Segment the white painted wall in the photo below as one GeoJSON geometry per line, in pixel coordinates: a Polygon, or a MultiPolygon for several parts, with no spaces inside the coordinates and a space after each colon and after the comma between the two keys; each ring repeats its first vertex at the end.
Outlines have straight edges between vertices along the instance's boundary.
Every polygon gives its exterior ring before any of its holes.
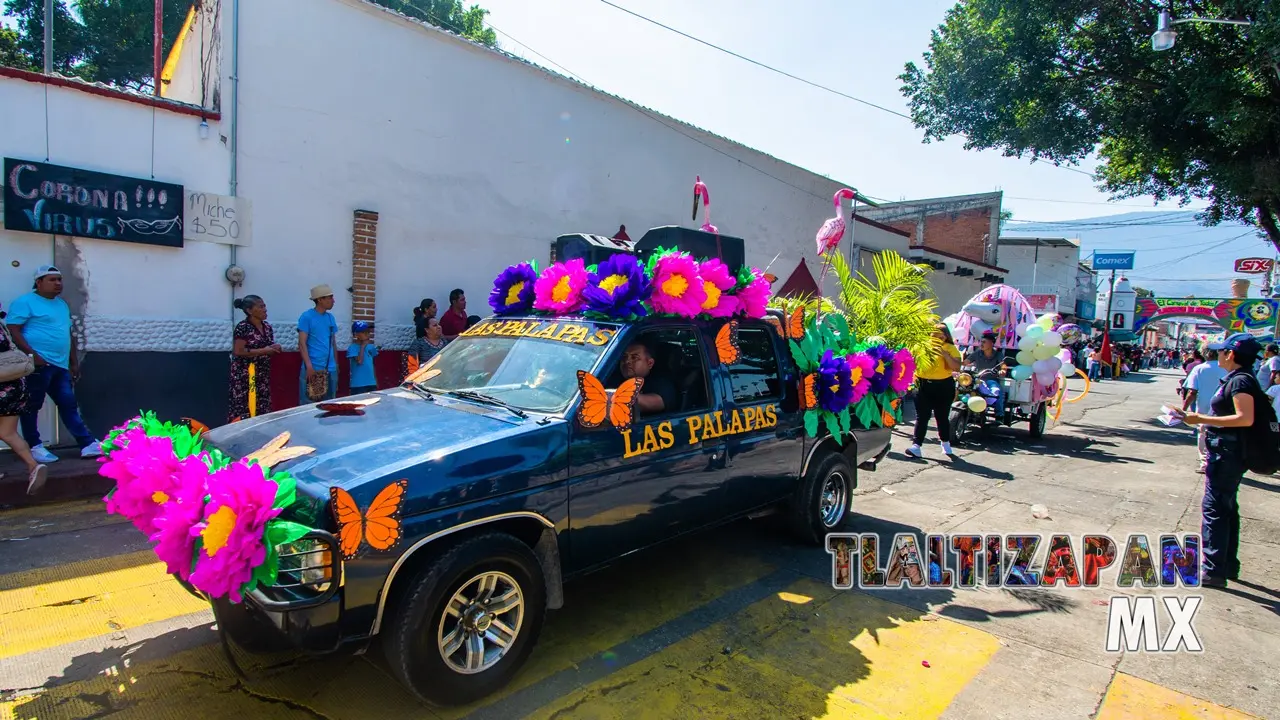
{"type": "Polygon", "coordinates": [[[1016,287],[1025,295],[1036,294],[1054,294],[1058,296],[1058,311],[1062,313],[1074,313],[1076,296],[1080,247],[1057,247],[1041,246],[1038,250],[1034,247],[1001,244],[999,253],[1000,266],[1008,270],[1006,284],[1016,287]]]}

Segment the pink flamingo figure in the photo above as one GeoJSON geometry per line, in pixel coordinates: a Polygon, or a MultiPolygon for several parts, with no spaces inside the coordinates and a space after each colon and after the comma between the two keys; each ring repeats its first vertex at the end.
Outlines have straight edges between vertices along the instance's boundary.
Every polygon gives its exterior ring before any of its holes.
{"type": "Polygon", "coordinates": [[[836,209],[836,217],[826,220],[820,228],[816,236],[816,246],[818,254],[824,258],[823,267],[819,279],[820,284],[829,268],[830,261],[828,253],[836,248],[843,237],[847,226],[846,213],[842,203],[842,199],[856,200],[856,191],[848,188],[843,188],[834,194],[833,203],[836,209]]]}
{"type": "Polygon", "coordinates": [[[695,220],[700,199],[704,209],[704,223],[700,229],[705,232],[718,234],[718,229],[710,223],[709,212],[710,201],[708,189],[705,183],[701,181],[700,176],[696,176],[694,188],[694,199],[692,219],[695,220]]]}

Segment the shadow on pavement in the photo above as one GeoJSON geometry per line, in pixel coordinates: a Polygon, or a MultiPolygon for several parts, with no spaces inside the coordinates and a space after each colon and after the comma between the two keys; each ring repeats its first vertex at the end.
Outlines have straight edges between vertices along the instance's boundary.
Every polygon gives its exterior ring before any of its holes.
{"type": "MultiPolygon", "coordinates": [[[[533,656],[508,688],[479,706],[433,711],[420,704],[381,668],[381,653],[376,645],[364,657],[251,656],[237,650],[234,656],[249,678],[243,682],[232,670],[208,625],[174,631],[150,640],[78,656],[45,682],[39,696],[12,707],[15,719],[101,717],[125,710],[144,716],[253,716],[278,712],[281,705],[303,716],[334,718],[520,717],[535,710],[600,705],[623,709],[641,707],[658,687],[674,687],[692,715],[713,714],[720,704],[751,701],[768,716],[824,716],[834,698],[871,676],[871,662],[853,641],[866,634],[878,645],[929,613],[929,606],[951,602],[953,590],[837,591],[831,587],[833,556],[822,549],[797,543],[773,518],[760,521],[741,521],[626,557],[617,564],[566,585],[566,608],[550,613],[533,656]]],[[[882,553],[888,553],[894,533],[911,532],[922,538],[920,529],[864,515],[850,515],[848,532],[880,532],[882,553]]]]}
{"type": "MultiPolygon", "coordinates": [[[[1025,436],[1019,437],[1006,433],[991,433],[987,436],[977,435],[972,441],[966,440],[965,447],[979,449],[999,455],[1009,455],[1021,453],[1040,453],[1046,455],[1067,455],[1074,459],[1101,463],[1140,464],[1155,464],[1152,460],[1115,454],[1100,448],[1107,447],[1117,447],[1118,443],[1081,436],[1048,432],[1039,439],[1035,440],[1025,436]],[[980,442],[984,438],[989,442],[980,442]]],[[[1082,428],[1073,424],[1073,428],[1082,428]]]]}
{"type": "Polygon", "coordinates": [[[1273,492],[1280,492],[1280,485],[1253,477],[1249,475],[1245,475],[1241,482],[1244,485],[1258,489],[1273,492]]]}
{"type": "Polygon", "coordinates": [[[1195,433],[1183,427],[1169,428],[1152,419],[1145,422],[1148,427],[1120,427],[1073,424],[1073,428],[1091,437],[1108,437],[1148,444],[1159,444],[1184,446],[1196,444],[1195,433]]]}

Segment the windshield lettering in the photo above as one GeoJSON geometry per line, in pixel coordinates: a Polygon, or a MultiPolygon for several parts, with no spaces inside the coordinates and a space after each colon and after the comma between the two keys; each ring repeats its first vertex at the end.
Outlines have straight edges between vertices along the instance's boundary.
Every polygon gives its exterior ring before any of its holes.
{"type": "Polygon", "coordinates": [[[463,332],[460,337],[480,337],[484,336],[533,338],[580,345],[605,346],[616,334],[618,330],[610,328],[597,328],[592,333],[592,328],[580,323],[569,323],[520,320],[486,320],[463,332]]]}
{"type": "Polygon", "coordinates": [[[702,441],[758,430],[776,427],[777,421],[776,406],[771,404],[691,416],[683,420],[665,421],[636,428],[628,428],[620,431],[624,440],[624,459],[672,448],[676,441],[674,423],[684,422],[688,431],[688,445],[695,445],[702,441]],[[633,443],[633,429],[638,435],[633,443]]]}

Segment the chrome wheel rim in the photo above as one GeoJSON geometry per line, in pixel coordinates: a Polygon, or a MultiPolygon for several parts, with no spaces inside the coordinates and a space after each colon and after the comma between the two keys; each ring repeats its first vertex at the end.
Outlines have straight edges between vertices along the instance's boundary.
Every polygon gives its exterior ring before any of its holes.
{"type": "Polygon", "coordinates": [[[441,616],[437,632],[438,649],[444,661],[452,670],[461,674],[473,674],[486,671],[498,663],[512,647],[521,629],[525,607],[523,594],[519,585],[511,576],[501,572],[484,572],[463,583],[449,600],[441,616]]]}
{"type": "Polygon", "coordinates": [[[847,494],[847,482],[843,473],[838,471],[830,474],[824,484],[821,494],[819,511],[824,527],[833,527],[838,524],[845,514],[847,494]]]}

